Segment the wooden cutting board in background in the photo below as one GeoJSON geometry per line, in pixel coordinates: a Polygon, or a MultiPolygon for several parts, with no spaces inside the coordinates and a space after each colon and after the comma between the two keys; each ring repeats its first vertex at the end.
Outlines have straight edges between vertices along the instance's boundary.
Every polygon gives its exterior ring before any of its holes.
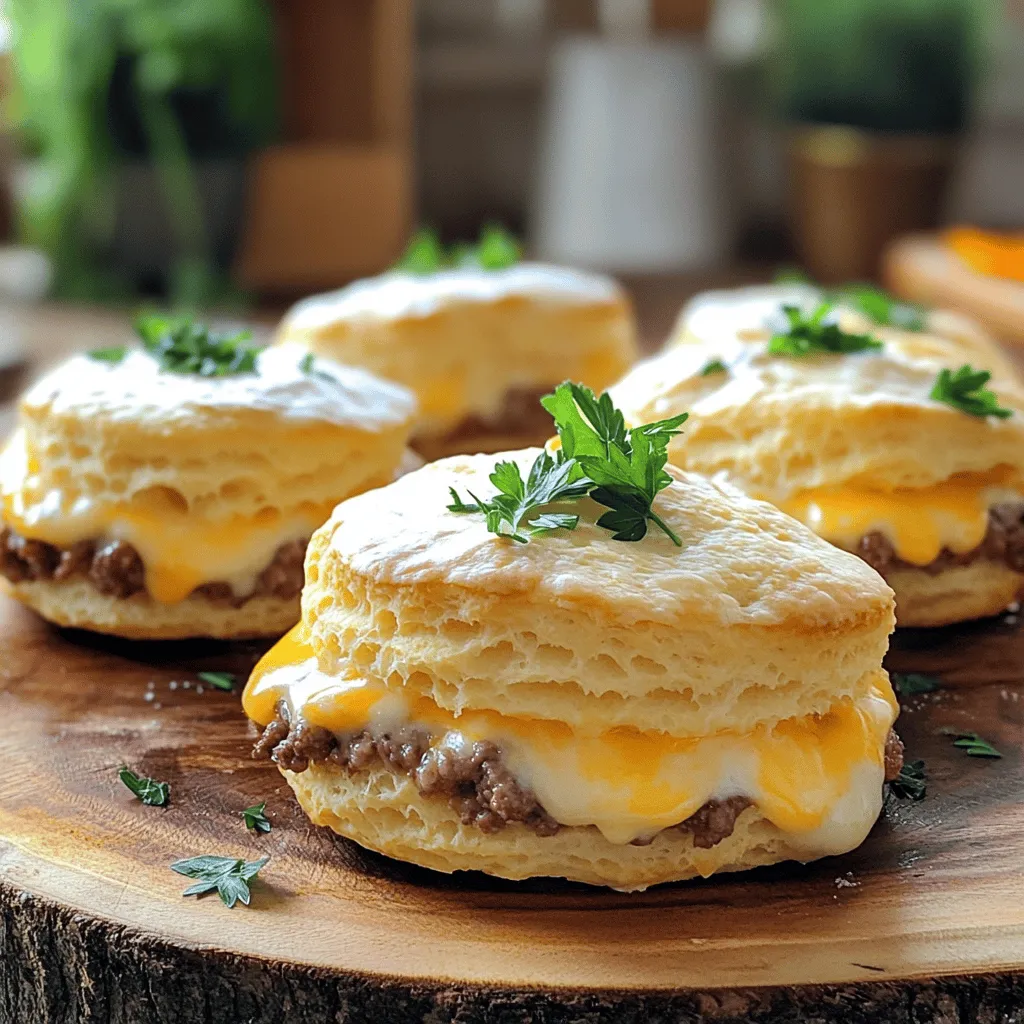
{"type": "Polygon", "coordinates": [[[29,1024],[93,1020],[119,1024],[278,1024],[500,1022],[566,1024],[714,1021],[919,1024],[1012,1021],[1024,1003],[1024,636],[1014,621],[899,636],[890,668],[941,673],[950,689],[909,699],[899,724],[910,758],[924,757],[929,769],[928,796],[919,803],[893,800],[864,846],[848,856],[624,894],[547,880],[513,885],[475,874],[449,877],[389,861],[308,824],[274,767],[253,762],[237,694],[198,689],[198,670],[247,672],[260,652],[256,645],[135,644],[55,631],[0,596],[0,1020],[29,1024]],[[253,889],[253,905],[229,910],[215,899],[182,899],[187,880],[169,871],[171,861],[203,853],[271,859],[253,889]],[[117,781],[117,767],[124,764],[172,786],[168,809],[144,807],[117,781]],[[1000,761],[973,760],[954,747],[943,728],[979,732],[1005,753],[1000,761]],[[245,832],[240,811],[266,798],[273,830],[264,836],[245,832]]]}

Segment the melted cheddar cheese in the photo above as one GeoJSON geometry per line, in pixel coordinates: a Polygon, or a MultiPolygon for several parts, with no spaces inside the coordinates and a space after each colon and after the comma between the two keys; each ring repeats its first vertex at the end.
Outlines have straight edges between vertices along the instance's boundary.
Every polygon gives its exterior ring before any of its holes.
{"type": "Polygon", "coordinates": [[[803,492],[775,504],[832,543],[851,549],[868,533],[878,531],[892,543],[899,557],[910,564],[924,566],[934,561],[944,548],[961,555],[982,544],[987,529],[989,508],[1001,500],[1024,500],[1010,470],[998,470],[985,474],[961,474],[928,488],[900,488],[882,491],[852,484],[803,492]]]}
{"type": "Polygon", "coordinates": [[[784,831],[806,837],[809,850],[839,852],[861,841],[877,816],[880,804],[884,745],[898,708],[886,675],[881,671],[866,681],[857,699],[841,701],[826,714],[784,721],[745,733],[726,731],[702,737],[680,737],[628,727],[575,729],[560,721],[513,717],[490,711],[466,711],[456,717],[422,696],[408,701],[399,690],[360,678],[339,679],[323,672],[299,625],[258,663],[242,697],[245,712],[260,725],[270,722],[279,701],[286,701],[292,713],[340,735],[367,728],[378,732],[413,722],[429,732],[432,743],[461,744],[490,739],[501,746],[506,765],[534,791],[547,812],[564,825],[595,825],[612,842],[627,843],[683,821],[710,799],[744,794],[757,804],[762,814],[784,831]]]}

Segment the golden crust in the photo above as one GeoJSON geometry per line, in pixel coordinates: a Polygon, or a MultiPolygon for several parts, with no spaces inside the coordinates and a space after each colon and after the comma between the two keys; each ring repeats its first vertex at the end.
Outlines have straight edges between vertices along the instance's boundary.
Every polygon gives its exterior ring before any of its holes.
{"type": "Polygon", "coordinates": [[[74,579],[62,582],[38,581],[13,584],[0,580],[5,591],[57,626],[87,630],[137,640],[162,640],[195,638],[240,639],[274,638],[282,635],[299,620],[299,599],[285,600],[269,597],[254,597],[238,608],[211,601],[201,595],[193,595],[175,604],[159,604],[143,592],[126,599],[103,595],[88,581],[74,579]]]}
{"type": "MultiPolygon", "coordinates": [[[[624,293],[608,279],[560,268],[526,264],[503,271],[457,271],[421,277],[392,273],[299,304],[283,319],[278,337],[406,385],[415,391],[421,404],[416,436],[434,447],[470,416],[486,423],[496,421],[509,392],[547,389],[569,378],[602,390],[620,376],[637,357],[632,310],[624,293]]],[[[494,450],[485,430],[479,443],[494,450]]],[[[463,450],[473,450],[473,438],[465,438],[463,450]]]]}
{"type": "Polygon", "coordinates": [[[329,765],[314,765],[302,773],[282,772],[310,820],[381,854],[443,872],[477,870],[508,879],[551,876],[633,892],[658,884],[770,864],[789,859],[813,859],[752,807],[740,814],[733,834],[711,849],[695,848],[691,833],[677,829],[664,830],[647,846],[611,844],[595,827],[565,827],[553,836],[541,837],[519,823],[487,835],[474,825],[463,825],[454,810],[442,799],[422,797],[408,778],[381,768],[353,775],[329,765]]]}
{"type": "Polygon", "coordinates": [[[603,510],[588,500],[574,507],[582,516],[579,528],[520,545],[487,532],[483,517],[448,512],[448,485],[483,496],[493,490],[486,477],[499,459],[515,459],[527,471],[536,449],[496,456],[458,457],[431,464],[389,486],[345,502],[311,540],[302,610],[325,671],[393,680],[456,713],[468,707],[577,723],[598,721],[696,735],[827,710],[839,697],[860,692],[864,678],[879,666],[893,623],[893,596],[880,577],[855,556],[834,548],[772,506],[745,498],[732,488],[676,471],[676,482],[658,496],[657,511],[683,539],[681,549],[655,528],[639,543],[617,542],[594,522],[603,510]]]}
{"type": "Polygon", "coordinates": [[[1020,597],[1024,588],[1024,576],[999,563],[981,560],[966,566],[952,567],[934,575],[914,568],[895,569],[887,577],[895,592],[899,626],[908,627],[935,627],[999,614],[1020,597]]]}
{"type": "Polygon", "coordinates": [[[645,422],[686,410],[691,414],[682,434],[670,447],[670,459],[681,467],[710,475],[720,474],[747,492],[780,502],[800,491],[862,481],[880,489],[929,486],[962,472],[983,472],[1006,465],[1024,476],[1024,390],[1007,359],[983,335],[960,332],[957,337],[903,332],[876,327],[844,310],[841,321],[848,330],[872,332],[885,343],[884,351],[843,356],[773,357],[766,354],[767,332],[754,330],[744,340],[725,332],[721,338],[677,345],[634,369],[610,391],[629,422],[645,422]],[[1016,414],[1007,419],[973,417],[928,397],[938,373],[944,367],[955,369],[966,362],[993,371],[992,390],[1016,414]],[[728,372],[702,376],[700,370],[713,358],[729,364],[728,372]]]}

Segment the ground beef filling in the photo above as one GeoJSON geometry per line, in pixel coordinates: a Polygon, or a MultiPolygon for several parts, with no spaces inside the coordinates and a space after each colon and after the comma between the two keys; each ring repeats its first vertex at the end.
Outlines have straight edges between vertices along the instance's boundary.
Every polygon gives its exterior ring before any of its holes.
{"type": "MultiPolygon", "coordinates": [[[[0,531],[0,574],[13,583],[40,581],[60,582],[78,577],[87,578],[100,594],[125,599],[145,591],[145,565],[135,548],[123,541],[82,541],[64,549],[40,541],[26,539],[5,526],[0,531]]],[[[304,559],[307,540],[297,540],[279,547],[270,563],[259,576],[254,591],[243,597],[236,596],[227,582],[211,582],[198,587],[193,593],[206,597],[211,602],[239,607],[255,597],[271,597],[290,601],[298,597],[304,584],[304,559]]]]}
{"type": "MultiPolygon", "coordinates": [[[[561,827],[541,806],[532,791],[520,783],[503,764],[499,748],[491,742],[478,742],[462,752],[446,746],[431,747],[427,733],[412,726],[376,737],[365,730],[343,741],[328,730],[299,719],[293,724],[286,703],[279,702],[276,718],[263,729],[251,752],[255,759],[271,759],[287,771],[304,772],[312,763],[327,763],[355,772],[379,763],[393,771],[410,776],[422,795],[446,797],[465,825],[474,825],[486,832],[496,832],[509,823],[521,822],[541,836],[553,835],[561,827]]],[[[736,796],[720,800],[710,800],[675,828],[691,833],[695,847],[710,849],[733,834],[737,818],[754,803],[746,797],[736,796]]],[[[885,746],[885,777],[888,782],[897,777],[902,766],[903,744],[891,730],[885,746]]],[[[634,845],[645,846],[654,840],[654,835],[633,841],[634,845]]]]}
{"type": "Polygon", "coordinates": [[[1005,503],[990,507],[986,533],[981,544],[973,550],[960,554],[944,549],[934,561],[924,566],[913,565],[900,559],[890,541],[880,532],[872,532],[862,537],[854,551],[883,577],[889,572],[904,569],[918,569],[933,576],[950,568],[966,566],[980,560],[1002,563],[1015,572],[1024,573],[1024,503],[1005,503]]]}

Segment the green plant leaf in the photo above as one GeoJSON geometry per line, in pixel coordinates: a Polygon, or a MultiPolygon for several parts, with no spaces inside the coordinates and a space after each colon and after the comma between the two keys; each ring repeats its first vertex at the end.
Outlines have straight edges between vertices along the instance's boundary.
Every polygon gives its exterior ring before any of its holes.
{"type": "Polygon", "coordinates": [[[963,364],[956,372],[945,368],[940,370],[929,397],[970,415],[981,418],[991,416],[1002,419],[1013,415],[1013,411],[1000,406],[998,396],[985,386],[992,377],[989,371],[973,369],[969,364],[963,364]]]}
{"type": "Polygon", "coordinates": [[[169,800],[169,784],[165,782],[160,782],[150,778],[140,777],[124,765],[119,769],[118,774],[120,780],[142,803],[148,806],[166,806],[169,800]]]}
{"type": "Polygon", "coordinates": [[[199,881],[182,892],[183,896],[200,896],[216,891],[224,904],[231,909],[238,902],[248,905],[250,901],[250,891],[249,884],[270,859],[266,856],[250,863],[240,859],[207,855],[202,855],[171,863],[171,870],[199,881]]]}
{"type": "Polygon", "coordinates": [[[197,673],[199,679],[217,689],[227,692],[232,692],[234,687],[235,679],[235,675],[227,672],[213,672],[208,671],[197,673]]]}
{"type": "Polygon", "coordinates": [[[254,805],[245,809],[242,813],[243,821],[246,829],[250,829],[262,833],[267,833],[271,831],[271,824],[265,813],[266,802],[265,801],[257,805],[254,805]]]}

